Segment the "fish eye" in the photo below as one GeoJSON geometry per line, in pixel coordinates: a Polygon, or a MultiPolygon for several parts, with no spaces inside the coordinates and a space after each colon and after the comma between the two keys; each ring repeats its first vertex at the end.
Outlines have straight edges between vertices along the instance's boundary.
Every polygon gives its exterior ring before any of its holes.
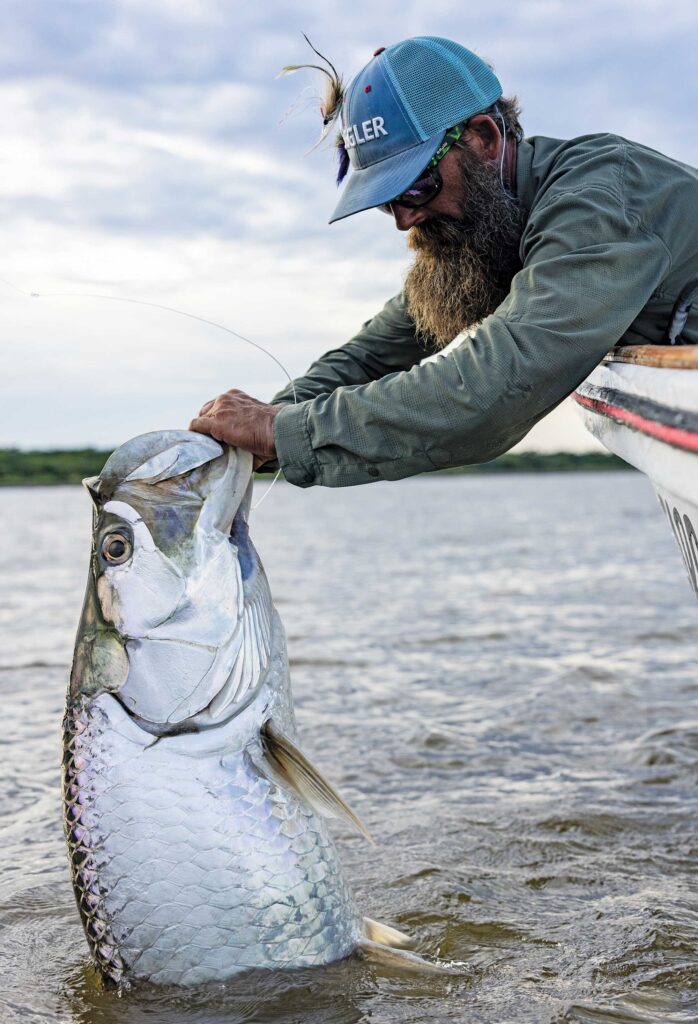
{"type": "Polygon", "coordinates": [[[122,564],[128,560],[132,554],[132,544],[128,537],[120,533],[110,533],[102,539],[101,548],[101,553],[104,559],[110,564],[115,565],[122,564]]]}

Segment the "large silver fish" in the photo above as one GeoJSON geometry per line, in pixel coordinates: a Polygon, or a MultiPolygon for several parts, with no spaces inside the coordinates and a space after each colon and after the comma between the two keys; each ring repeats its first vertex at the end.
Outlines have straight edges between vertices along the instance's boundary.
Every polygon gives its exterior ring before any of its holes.
{"type": "Polygon", "coordinates": [[[252,457],[199,434],[168,430],[144,435],[126,443],[109,458],[100,476],[85,482],[95,504],[92,558],[71,675],[64,726],[65,827],[75,893],[93,958],[105,978],[121,983],[136,979],[183,985],[225,979],[245,969],[324,965],[360,950],[417,964],[419,957],[389,950],[407,943],[402,933],[359,917],[323,817],[340,815],[365,832],[357,817],[294,745],[295,731],[284,633],[259,559],[248,535],[252,457]]]}

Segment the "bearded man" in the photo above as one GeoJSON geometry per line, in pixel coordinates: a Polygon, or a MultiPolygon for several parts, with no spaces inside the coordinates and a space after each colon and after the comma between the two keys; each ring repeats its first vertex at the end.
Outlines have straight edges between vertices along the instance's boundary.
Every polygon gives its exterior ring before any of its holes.
{"type": "MultiPolygon", "coordinates": [[[[540,137],[523,140],[515,101],[503,98],[501,85],[487,63],[456,42],[436,37],[417,37],[379,50],[343,93],[331,64],[334,97],[324,115],[327,122],[341,106],[341,169],[353,168],[331,222],[376,206],[392,216],[415,255],[403,289],[343,347],[326,353],[295,383],[266,405],[234,389],[205,404],[189,427],[254,452],[256,466],[281,467],[287,480],[299,486],[346,486],[491,460],[519,441],[533,425],[575,389],[614,344],[661,343],[676,298],[686,282],[698,277],[698,171],[615,135],[591,135],[566,141],[540,137]],[[438,359],[422,362],[467,329],[471,334],[438,359]]],[[[683,341],[698,343],[698,324],[695,317],[685,327],[683,341]]]]}

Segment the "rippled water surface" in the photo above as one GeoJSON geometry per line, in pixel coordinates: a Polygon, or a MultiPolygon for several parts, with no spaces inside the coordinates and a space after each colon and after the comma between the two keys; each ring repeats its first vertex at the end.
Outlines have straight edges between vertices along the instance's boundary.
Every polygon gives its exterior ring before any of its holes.
{"type": "Polygon", "coordinates": [[[302,745],[349,798],[380,842],[373,849],[340,826],[333,829],[362,910],[414,933],[421,951],[466,963],[462,978],[407,976],[352,959],[328,968],[257,976],[190,992],[143,988],[121,996],[103,991],[92,970],[73,898],[62,839],[59,789],[60,723],[67,670],[84,587],[89,540],[89,500],[79,488],[0,490],[2,644],[0,651],[0,1021],[132,1024],[214,1024],[239,1021],[344,1022],[698,1022],[698,921],[696,815],[698,808],[697,608],[670,532],[648,483],[639,473],[499,477],[433,477],[340,491],[300,491],[280,483],[253,516],[252,531],[288,634],[302,745]]]}

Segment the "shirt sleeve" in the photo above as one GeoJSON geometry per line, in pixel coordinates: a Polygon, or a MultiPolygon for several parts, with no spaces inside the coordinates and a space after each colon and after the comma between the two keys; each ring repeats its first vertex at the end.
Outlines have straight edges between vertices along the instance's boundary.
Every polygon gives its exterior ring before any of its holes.
{"type": "Polygon", "coordinates": [[[531,427],[576,387],[626,331],[665,275],[671,259],[664,243],[626,212],[623,196],[612,188],[592,185],[550,195],[529,216],[522,239],[523,269],[514,277],[508,298],[463,343],[437,359],[369,383],[347,386],[280,411],[273,424],[278,458],[287,480],[298,485],[344,486],[409,476],[426,471],[491,460],[520,440],[531,427]]]}
{"type": "Polygon", "coordinates": [[[381,312],[365,323],[357,334],[342,346],[326,353],[312,365],[306,374],[285,387],[273,397],[272,404],[293,404],[331,393],[340,387],[364,384],[399,370],[407,369],[426,357],[433,349],[418,340],[413,321],[406,308],[404,294],[400,293],[388,301],[381,312]]]}

